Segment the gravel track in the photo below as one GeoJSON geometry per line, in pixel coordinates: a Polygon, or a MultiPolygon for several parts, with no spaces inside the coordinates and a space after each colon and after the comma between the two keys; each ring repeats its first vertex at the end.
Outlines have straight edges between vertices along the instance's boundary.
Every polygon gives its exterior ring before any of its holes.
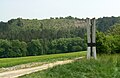
{"type": "Polygon", "coordinates": [[[0,78],[16,78],[23,75],[33,73],[39,71],[45,70],[46,69],[51,68],[58,65],[63,65],[64,64],[71,63],[84,57],[78,57],[80,58],[76,58],[71,60],[59,61],[47,64],[44,64],[40,66],[29,68],[22,69],[10,71],[0,73],[0,78]]]}

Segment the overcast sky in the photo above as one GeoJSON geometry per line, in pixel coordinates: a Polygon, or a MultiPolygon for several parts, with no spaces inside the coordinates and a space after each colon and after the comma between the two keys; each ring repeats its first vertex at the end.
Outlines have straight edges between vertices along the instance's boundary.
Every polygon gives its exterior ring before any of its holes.
{"type": "Polygon", "coordinates": [[[70,16],[82,18],[91,17],[89,18],[95,17],[112,16],[120,16],[120,0],[0,0],[0,21],[7,21],[13,18],[17,18],[19,17],[29,19],[36,19],[34,18],[41,19],[53,17],[58,17],[63,16],[61,17],[70,16]]]}

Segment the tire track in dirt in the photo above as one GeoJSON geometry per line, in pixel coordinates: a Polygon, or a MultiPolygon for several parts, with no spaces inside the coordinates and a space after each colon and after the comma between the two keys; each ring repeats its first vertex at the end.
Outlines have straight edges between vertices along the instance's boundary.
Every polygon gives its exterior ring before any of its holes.
{"type": "Polygon", "coordinates": [[[78,57],[80,58],[76,58],[72,60],[58,61],[53,63],[45,64],[44,64],[40,66],[29,68],[16,70],[4,72],[0,73],[0,78],[16,78],[23,75],[33,73],[35,72],[44,70],[50,68],[54,67],[54,66],[66,64],[74,62],[74,61],[82,58],[84,57],[78,57]]]}

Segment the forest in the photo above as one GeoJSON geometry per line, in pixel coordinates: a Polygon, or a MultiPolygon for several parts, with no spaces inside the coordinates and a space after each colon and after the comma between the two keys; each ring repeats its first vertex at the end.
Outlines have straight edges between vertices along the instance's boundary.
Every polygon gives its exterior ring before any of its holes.
{"type": "MultiPolygon", "coordinates": [[[[7,22],[0,22],[0,56],[1,58],[12,57],[32,56],[47,54],[51,54],[64,53],[81,51],[85,51],[87,46],[86,37],[86,26],[85,19],[80,19],[76,17],[69,16],[67,17],[59,17],[47,19],[37,20],[39,19],[21,19],[23,18],[12,19],[7,22]]],[[[96,35],[97,33],[96,39],[97,53],[101,54],[102,53],[110,54],[113,53],[120,53],[120,17],[115,17],[111,16],[113,17],[107,17],[99,18],[95,21],[97,21],[96,27],[97,25],[97,30],[96,35]]]]}

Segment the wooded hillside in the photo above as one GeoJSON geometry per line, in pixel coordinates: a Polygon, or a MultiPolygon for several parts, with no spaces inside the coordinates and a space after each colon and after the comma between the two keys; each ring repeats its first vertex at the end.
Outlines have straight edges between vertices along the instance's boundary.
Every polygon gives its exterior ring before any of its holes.
{"type": "MultiPolygon", "coordinates": [[[[74,17],[69,16],[64,18],[62,17],[58,18],[54,18],[39,20],[35,19],[29,20],[31,19],[21,19],[23,18],[12,19],[7,22],[0,22],[0,57],[17,57],[24,56],[37,55],[46,54],[61,53],[79,51],[86,50],[86,27],[85,19],[74,18],[74,17]]],[[[116,43],[118,43],[120,39],[119,35],[120,17],[104,17],[102,18],[98,18],[97,21],[97,31],[100,31],[98,32],[97,33],[97,52],[100,53],[112,53],[119,52],[119,44],[116,43]]]]}
{"type": "Polygon", "coordinates": [[[80,20],[72,18],[70,19],[66,18],[50,19],[39,20],[35,19],[31,20],[27,19],[18,18],[16,19],[12,19],[7,22],[8,23],[1,22],[0,25],[0,38],[3,39],[8,39],[13,40],[17,39],[23,41],[31,41],[33,39],[47,39],[49,40],[61,38],[67,38],[78,37],[82,37],[83,39],[84,35],[85,31],[86,31],[85,27],[84,23],[85,24],[84,20],[80,20]]]}

